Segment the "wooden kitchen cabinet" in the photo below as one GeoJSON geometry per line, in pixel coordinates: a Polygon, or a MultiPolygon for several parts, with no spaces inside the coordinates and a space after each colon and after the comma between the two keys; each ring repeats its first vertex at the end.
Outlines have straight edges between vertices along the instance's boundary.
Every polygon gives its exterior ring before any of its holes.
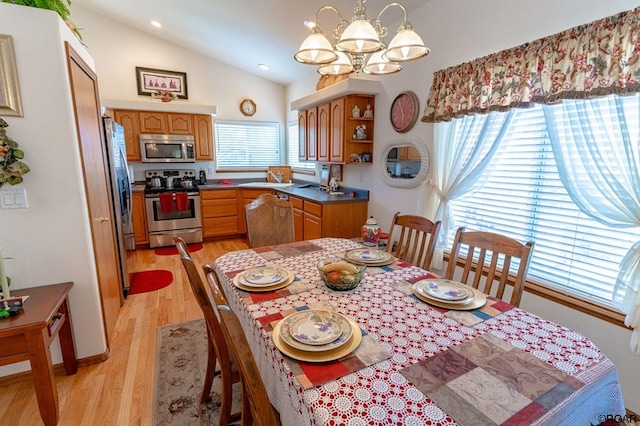
{"type": "Polygon", "coordinates": [[[206,160],[213,161],[214,157],[212,119],[211,115],[201,114],[193,114],[193,125],[195,141],[196,156],[196,160],[206,160]]]}
{"type": "Polygon", "coordinates": [[[303,233],[305,240],[312,239],[321,238],[323,234],[322,223],[322,215],[323,205],[306,200],[304,200],[303,233]]]}
{"type": "Polygon", "coordinates": [[[298,142],[299,146],[298,148],[300,161],[307,161],[307,148],[308,141],[307,137],[308,133],[307,124],[307,110],[303,110],[298,112],[298,142]]]}
{"type": "Polygon", "coordinates": [[[196,160],[212,161],[214,157],[212,120],[211,115],[204,114],[170,113],[153,111],[119,110],[115,109],[113,113],[115,121],[124,127],[127,156],[129,162],[141,161],[139,133],[193,135],[195,144],[196,160]]]}
{"type": "Polygon", "coordinates": [[[295,241],[300,241],[304,240],[304,214],[303,199],[298,197],[289,196],[289,201],[293,207],[294,231],[295,241]]]}
{"type": "Polygon", "coordinates": [[[168,130],[167,121],[167,117],[165,113],[153,112],[139,111],[139,129],[140,133],[167,134],[168,130]]]}
{"type": "Polygon", "coordinates": [[[372,164],[374,136],[374,117],[363,117],[368,105],[375,111],[375,95],[358,94],[345,96],[300,112],[298,123],[299,127],[300,149],[306,148],[305,159],[323,162],[346,164],[372,164]],[[356,137],[357,129],[360,125],[366,128],[363,137],[356,137]],[[361,117],[353,117],[352,111],[356,105],[360,110],[361,117]],[[304,137],[304,148],[302,141],[304,137]]]}
{"type": "Polygon", "coordinates": [[[410,161],[420,161],[421,159],[420,153],[416,147],[410,146],[404,146],[399,148],[398,153],[398,160],[403,161],[403,160],[410,161]]]}
{"type": "Polygon", "coordinates": [[[140,132],[139,129],[139,117],[137,111],[127,110],[114,110],[113,113],[114,120],[118,123],[123,126],[126,148],[127,161],[141,161],[140,145],[138,136],[140,132]]]}
{"type": "Polygon", "coordinates": [[[318,105],[317,110],[317,153],[319,162],[329,162],[330,158],[329,154],[331,129],[330,126],[330,104],[326,104],[318,105]]]}
{"type": "Polygon", "coordinates": [[[142,192],[132,192],[131,202],[132,206],[132,219],[134,234],[135,246],[149,244],[149,239],[147,219],[146,211],[145,194],[142,192]]]}
{"type": "Polygon", "coordinates": [[[238,205],[238,190],[234,189],[216,189],[214,190],[201,190],[201,202],[203,222],[203,237],[212,237],[239,234],[238,205]]]}
{"type": "Polygon", "coordinates": [[[317,112],[318,112],[317,108],[312,108],[307,111],[307,143],[306,150],[307,160],[312,161],[317,161],[317,112]]]}
{"type": "Polygon", "coordinates": [[[193,122],[191,114],[179,113],[166,113],[166,119],[168,131],[169,134],[193,135],[193,122]]]}

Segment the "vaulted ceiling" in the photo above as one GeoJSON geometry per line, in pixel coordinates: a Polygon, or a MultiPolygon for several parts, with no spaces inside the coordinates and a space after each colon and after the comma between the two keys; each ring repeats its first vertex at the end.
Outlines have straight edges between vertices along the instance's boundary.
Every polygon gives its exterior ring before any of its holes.
{"type": "MultiPolygon", "coordinates": [[[[316,68],[296,62],[292,57],[308,33],[303,24],[304,19],[314,19],[319,8],[327,4],[336,7],[346,19],[350,19],[357,4],[356,0],[182,0],[76,0],[72,6],[88,9],[140,30],[154,35],[252,73],[281,84],[288,84],[306,75],[316,68]],[[265,72],[257,68],[260,63],[269,65],[269,70],[265,72]],[[162,24],[162,28],[155,28],[151,24],[152,19],[162,24]]],[[[382,24],[387,26],[392,37],[403,17],[401,8],[391,6],[382,16],[382,24]]],[[[328,36],[338,22],[338,15],[326,9],[319,15],[318,22],[328,36]]],[[[369,19],[374,19],[390,1],[386,0],[369,0],[365,3],[369,19]]],[[[407,8],[411,22],[411,12],[430,0],[401,0],[402,4],[407,8]]],[[[419,34],[421,23],[412,21],[419,34]]]]}

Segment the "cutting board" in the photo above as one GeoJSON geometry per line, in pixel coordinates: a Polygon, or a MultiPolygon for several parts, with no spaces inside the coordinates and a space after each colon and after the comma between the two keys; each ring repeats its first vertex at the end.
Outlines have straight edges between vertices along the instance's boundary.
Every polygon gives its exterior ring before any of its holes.
{"type": "MultiPolygon", "coordinates": [[[[282,182],[287,183],[292,180],[292,174],[290,166],[271,166],[267,169],[273,172],[273,174],[277,176],[279,172],[282,173],[283,177],[282,182]]],[[[267,182],[275,182],[276,180],[269,174],[267,174],[267,182]]]]}

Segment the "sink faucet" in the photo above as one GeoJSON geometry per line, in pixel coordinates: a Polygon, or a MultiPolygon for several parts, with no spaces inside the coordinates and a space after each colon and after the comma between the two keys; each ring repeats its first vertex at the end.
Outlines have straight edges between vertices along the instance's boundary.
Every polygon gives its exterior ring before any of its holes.
{"type": "Polygon", "coordinates": [[[271,170],[268,170],[267,173],[269,175],[278,183],[282,183],[283,178],[283,174],[280,170],[277,174],[278,175],[274,174],[271,170]]]}

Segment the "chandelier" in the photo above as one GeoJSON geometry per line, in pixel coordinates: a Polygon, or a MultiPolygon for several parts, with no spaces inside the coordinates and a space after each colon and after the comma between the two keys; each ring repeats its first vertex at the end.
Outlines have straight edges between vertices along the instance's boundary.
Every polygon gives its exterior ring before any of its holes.
{"type": "Polygon", "coordinates": [[[390,3],[384,7],[376,19],[371,23],[366,15],[365,0],[358,0],[351,22],[347,21],[337,9],[330,5],[322,6],[316,13],[315,21],[304,21],[310,29],[309,34],[293,57],[300,63],[314,65],[319,65],[318,72],[324,75],[336,75],[362,71],[368,74],[388,74],[398,72],[403,68],[399,63],[427,56],[430,52],[407,18],[407,12],[404,6],[396,2],[390,3]],[[380,18],[385,11],[392,6],[399,6],[404,11],[404,19],[388,46],[381,41],[389,34],[387,28],[382,26],[380,18]],[[340,24],[331,32],[336,41],[333,46],[324,34],[318,23],[318,16],[322,11],[328,9],[333,11],[340,17],[340,24]]]}

